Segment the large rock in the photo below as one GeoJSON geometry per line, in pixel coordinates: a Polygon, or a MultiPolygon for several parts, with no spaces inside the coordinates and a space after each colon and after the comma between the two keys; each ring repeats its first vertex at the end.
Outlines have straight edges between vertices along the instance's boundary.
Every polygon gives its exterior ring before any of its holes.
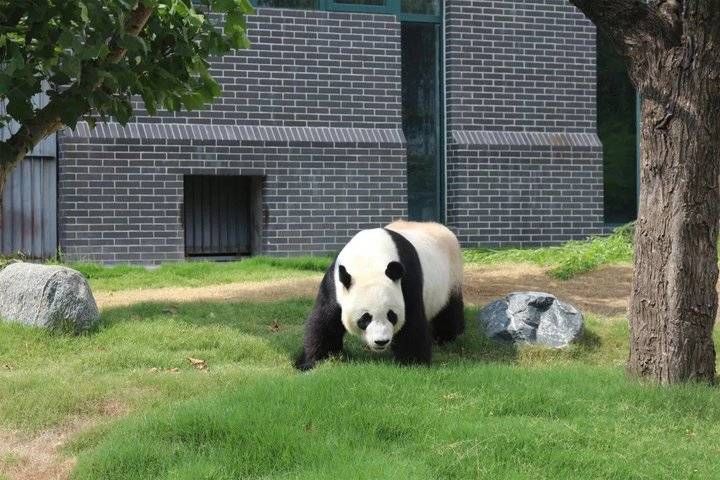
{"type": "Polygon", "coordinates": [[[17,262],[9,265],[0,271],[0,318],[6,321],[41,327],[56,331],[79,333],[91,329],[97,325],[100,317],[96,303],[87,281],[79,272],[66,267],[17,262]]]}
{"type": "Polygon", "coordinates": [[[508,295],[503,299],[497,300],[489,304],[480,311],[478,318],[481,327],[489,338],[503,342],[539,344],[554,347],[564,347],[581,336],[583,328],[583,316],[575,307],[559,300],[551,294],[539,292],[516,292],[508,295]]]}

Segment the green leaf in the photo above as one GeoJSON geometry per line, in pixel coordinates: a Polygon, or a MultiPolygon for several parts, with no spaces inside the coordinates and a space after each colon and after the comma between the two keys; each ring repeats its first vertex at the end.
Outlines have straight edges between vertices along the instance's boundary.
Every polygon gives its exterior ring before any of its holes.
{"type": "Polygon", "coordinates": [[[255,10],[253,6],[249,0],[236,0],[236,4],[237,6],[243,13],[248,14],[254,14],[255,10]]]}
{"type": "Polygon", "coordinates": [[[84,2],[79,2],[80,14],[81,19],[84,23],[88,23],[90,20],[87,7],[84,2]]]}
{"type": "Polygon", "coordinates": [[[87,118],[92,107],[94,119],[112,117],[121,122],[128,121],[132,114],[130,99],[134,94],[142,96],[147,111],[154,115],[161,106],[172,110],[208,108],[206,104],[222,94],[220,86],[208,72],[209,56],[219,57],[249,45],[245,15],[253,11],[249,0],[199,0],[214,12],[226,15],[211,15],[188,0],[59,0],[31,2],[24,0],[3,2],[0,17],[24,19],[16,25],[0,25],[0,57],[3,63],[0,73],[0,97],[8,99],[8,115],[21,122],[33,116],[31,97],[40,91],[41,82],[51,85],[51,99],[60,103],[61,119],[72,127],[80,118],[87,118]],[[138,37],[124,34],[126,22],[138,1],[155,10],[138,37]],[[104,60],[116,44],[128,50],[125,61],[111,63],[104,60]],[[31,16],[28,9],[32,3],[31,16]]]}
{"type": "Polygon", "coordinates": [[[186,109],[191,110],[201,109],[205,104],[205,98],[202,94],[198,93],[190,93],[182,96],[182,102],[186,109]]]}
{"type": "Polygon", "coordinates": [[[120,124],[125,125],[129,121],[132,115],[132,108],[130,103],[127,99],[123,98],[114,98],[110,108],[110,113],[120,124]]]}
{"type": "Polygon", "coordinates": [[[33,117],[34,109],[29,97],[23,97],[12,96],[8,98],[8,102],[6,108],[7,113],[20,123],[33,117]]]}
{"type": "Polygon", "coordinates": [[[87,99],[79,95],[73,95],[64,99],[62,103],[62,107],[60,110],[60,115],[62,122],[70,128],[74,129],[78,120],[89,110],[89,105],[87,99]]]}
{"type": "Polygon", "coordinates": [[[218,82],[208,75],[202,78],[202,85],[200,90],[205,94],[208,100],[212,99],[221,95],[222,90],[218,82]]]}
{"type": "Polygon", "coordinates": [[[142,91],[141,96],[142,96],[145,108],[150,115],[155,115],[157,111],[157,101],[155,95],[151,89],[146,89],[142,91]]]}
{"type": "Polygon", "coordinates": [[[145,41],[140,37],[132,35],[123,35],[120,39],[118,43],[121,47],[126,48],[130,53],[134,54],[138,53],[144,55],[149,52],[149,48],[145,41]]]}
{"type": "Polygon", "coordinates": [[[104,43],[94,44],[87,45],[79,52],[83,60],[92,59],[101,59],[105,57],[109,54],[109,47],[104,43]]]}
{"type": "Polygon", "coordinates": [[[80,59],[72,54],[68,54],[62,58],[61,62],[59,67],[60,71],[70,78],[75,78],[79,77],[81,69],[81,63],[80,59]]]}
{"type": "Polygon", "coordinates": [[[0,97],[5,97],[11,89],[13,82],[13,78],[0,71],[0,97]]]}

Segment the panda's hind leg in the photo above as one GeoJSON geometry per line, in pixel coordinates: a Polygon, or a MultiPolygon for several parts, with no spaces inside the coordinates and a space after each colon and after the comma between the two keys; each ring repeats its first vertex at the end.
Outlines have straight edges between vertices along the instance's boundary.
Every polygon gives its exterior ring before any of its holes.
{"type": "Polygon", "coordinates": [[[459,291],[451,293],[448,303],[435,317],[431,322],[432,335],[435,342],[441,345],[454,340],[465,331],[464,305],[463,300],[462,291],[459,291]]]}

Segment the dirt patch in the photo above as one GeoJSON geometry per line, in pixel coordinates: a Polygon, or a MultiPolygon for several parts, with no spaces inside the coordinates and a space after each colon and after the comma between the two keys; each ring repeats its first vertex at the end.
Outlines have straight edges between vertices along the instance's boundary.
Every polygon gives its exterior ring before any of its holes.
{"type": "Polygon", "coordinates": [[[0,431],[0,473],[6,476],[11,480],[67,480],[76,462],[74,458],[65,456],[59,451],[67,442],[77,434],[93,426],[94,422],[86,420],[75,420],[62,426],[47,430],[35,435],[29,435],[14,431],[0,431]]]}
{"type": "Polygon", "coordinates": [[[629,295],[631,291],[632,267],[628,265],[612,265],[566,280],[558,280],[547,275],[547,269],[532,265],[513,265],[481,266],[470,266],[465,268],[464,296],[467,304],[480,306],[514,291],[542,291],[554,294],[559,298],[573,304],[585,312],[608,316],[622,315],[626,313],[629,295]]]}
{"type": "Polygon", "coordinates": [[[129,406],[121,401],[111,399],[106,401],[100,406],[101,416],[97,417],[74,418],[59,426],[33,434],[25,433],[18,431],[8,431],[0,430],[0,474],[5,476],[10,480],[64,480],[68,479],[76,463],[76,459],[65,455],[61,450],[70,441],[80,434],[113,419],[127,415],[130,411],[129,406]]]}
{"type": "Polygon", "coordinates": [[[171,302],[175,303],[205,301],[237,301],[266,302],[292,298],[315,297],[322,275],[294,279],[286,279],[271,281],[234,283],[201,287],[176,287],[108,292],[99,292],[95,293],[96,302],[101,310],[110,308],[127,306],[147,302],[171,302]]]}
{"type": "MultiPolygon", "coordinates": [[[[464,292],[466,303],[480,306],[514,291],[531,290],[546,291],[570,302],[587,312],[613,316],[625,313],[631,284],[632,268],[628,265],[613,265],[564,281],[555,279],[547,275],[547,269],[532,265],[514,265],[466,266],[464,278],[464,292]]],[[[322,275],[297,279],[285,279],[273,281],[235,283],[195,288],[190,287],[101,292],[96,293],[96,299],[101,310],[147,302],[243,301],[264,302],[295,298],[314,298],[322,275]]]]}

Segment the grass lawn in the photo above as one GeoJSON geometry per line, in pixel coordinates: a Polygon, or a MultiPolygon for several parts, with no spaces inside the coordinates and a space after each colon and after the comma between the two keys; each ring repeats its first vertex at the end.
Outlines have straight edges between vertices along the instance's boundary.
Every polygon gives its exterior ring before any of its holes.
{"type": "Polygon", "coordinates": [[[89,263],[78,263],[69,265],[83,273],[89,281],[93,290],[112,291],[126,290],[132,288],[193,287],[249,281],[259,281],[286,278],[295,278],[300,276],[318,274],[325,271],[333,260],[325,257],[305,257],[287,258],[253,257],[241,261],[229,262],[190,262],[168,263],[152,269],[134,265],[119,265],[110,267],[89,263]]]}
{"type": "MultiPolygon", "coordinates": [[[[274,302],[159,302],[104,310],[102,328],[90,335],[68,338],[14,325],[0,324],[0,433],[16,430],[30,438],[78,422],[86,424],[62,452],[77,459],[72,479],[377,479],[433,479],[720,478],[720,395],[715,388],[697,385],[662,389],[628,380],[623,374],[628,334],[625,319],[588,314],[583,340],[565,350],[495,345],[478,332],[474,319],[476,309],[467,309],[468,331],[456,342],[436,350],[432,367],[398,367],[387,357],[373,357],[354,339],[348,340],[345,358],[328,361],[305,375],[292,370],[291,361],[299,349],[304,319],[312,305],[312,298],[284,298],[281,291],[274,302]],[[198,369],[189,358],[205,361],[198,369]]],[[[328,259],[295,261],[256,259],[232,264],[181,264],[150,271],[136,268],[81,266],[98,292],[143,286],[191,286],[317,274],[326,267],[328,259]]],[[[465,252],[479,263],[509,262],[514,253],[465,252]]],[[[0,444],[0,478],[22,460],[4,453],[0,444]]],[[[571,251],[598,247],[570,245],[554,259],[556,267],[572,256],[571,251]]],[[[522,260],[545,264],[540,248],[522,260]]],[[[615,262],[618,257],[601,247],[598,256],[615,262]]]]}
{"type": "MultiPolygon", "coordinates": [[[[270,280],[314,275],[324,272],[333,260],[329,257],[310,257],[288,258],[255,257],[235,262],[192,262],[168,263],[153,269],[130,265],[121,265],[109,267],[89,263],[75,263],[70,266],[80,271],[88,278],[93,290],[118,291],[131,288],[194,287],[250,281],[270,280]]],[[[585,241],[572,241],[559,246],[534,248],[468,249],[464,251],[465,263],[471,265],[481,265],[511,263],[528,263],[549,267],[549,275],[559,279],[568,279],[607,264],[629,262],[632,258],[631,227],[621,227],[612,235],[604,237],[595,237],[585,241]]],[[[0,258],[0,268],[4,262],[0,258]]]]}
{"type": "Polygon", "coordinates": [[[594,237],[584,241],[572,241],[556,246],[535,248],[467,249],[463,253],[467,264],[515,263],[530,263],[551,267],[548,272],[550,276],[560,279],[568,279],[580,274],[585,273],[603,265],[630,262],[633,257],[633,246],[632,241],[633,225],[627,225],[616,229],[612,235],[599,237],[594,237]]]}
{"type": "Polygon", "coordinates": [[[567,350],[517,349],[491,344],[469,323],[469,331],[454,344],[437,349],[432,368],[403,368],[365,352],[357,341],[350,341],[346,359],[328,362],[309,374],[297,374],[289,364],[299,345],[303,321],[313,301],[304,299],[255,304],[227,303],[150,304],[106,311],[102,329],[93,335],[73,339],[10,325],[1,325],[0,426],[35,432],[77,417],[103,419],[128,410],[130,417],[103,423],[76,439],[67,452],[78,457],[73,479],[398,478],[698,478],[716,478],[720,472],[720,397],[715,389],[699,386],[665,389],[636,384],[623,377],[627,329],[624,321],[590,316],[583,341],[567,350]],[[208,370],[196,370],[186,358],[205,359],[208,370]]]}

